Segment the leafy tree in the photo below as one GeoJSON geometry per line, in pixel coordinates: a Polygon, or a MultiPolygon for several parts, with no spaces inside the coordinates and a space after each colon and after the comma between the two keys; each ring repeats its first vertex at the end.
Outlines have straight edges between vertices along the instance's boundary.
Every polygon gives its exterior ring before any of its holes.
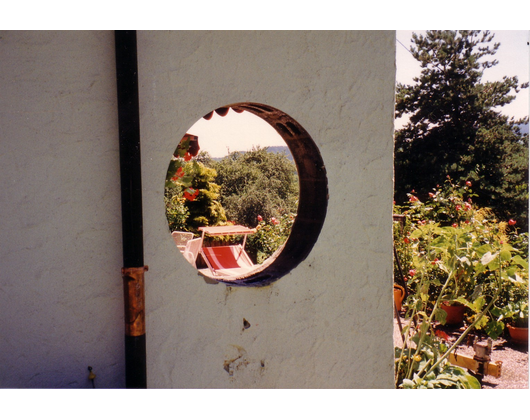
{"type": "Polygon", "coordinates": [[[482,82],[483,71],[494,66],[499,62],[487,59],[495,54],[500,44],[492,42],[494,36],[487,31],[427,31],[426,36],[413,34],[411,53],[420,63],[422,70],[412,85],[398,84],[396,96],[396,117],[409,116],[409,122],[395,133],[395,199],[399,204],[407,200],[407,193],[413,192],[423,200],[435,185],[442,184],[448,175],[460,184],[470,179],[479,197],[481,207],[490,207],[503,219],[513,218],[521,221],[520,227],[528,227],[528,134],[522,134],[518,125],[528,123],[528,117],[517,121],[500,113],[500,108],[513,101],[515,93],[529,84],[519,84],[517,77],[505,77],[499,82],[482,82]]]}
{"type": "Polygon", "coordinates": [[[278,218],[287,213],[297,213],[298,187],[296,167],[284,154],[268,152],[266,148],[255,148],[247,152],[234,152],[213,165],[218,174],[214,181],[221,186],[220,193],[220,199],[228,219],[249,227],[255,227],[258,222],[258,215],[267,220],[273,217],[278,218]]]}

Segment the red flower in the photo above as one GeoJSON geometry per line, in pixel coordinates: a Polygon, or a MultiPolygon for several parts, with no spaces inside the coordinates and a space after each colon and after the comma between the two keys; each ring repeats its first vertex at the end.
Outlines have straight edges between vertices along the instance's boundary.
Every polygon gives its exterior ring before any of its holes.
{"type": "Polygon", "coordinates": [[[436,258],[430,263],[433,265],[437,265],[435,264],[439,261],[438,258],[436,258]]]}
{"type": "Polygon", "coordinates": [[[453,223],[452,226],[454,228],[458,227],[458,224],[457,223],[453,223]]]}
{"type": "Polygon", "coordinates": [[[185,175],[185,173],[182,167],[179,167],[174,177],[170,178],[173,180],[171,181],[176,181],[181,178],[185,175]]]}
{"type": "Polygon", "coordinates": [[[508,224],[512,226],[516,224],[516,221],[512,219],[511,218],[508,222],[508,224]]]}
{"type": "Polygon", "coordinates": [[[471,187],[472,185],[473,184],[469,181],[466,181],[466,186],[471,187]]]}
{"type": "Polygon", "coordinates": [[[410,242],[409,238],[407,237],[406,237],[403,239],[406,244],[409,244],[410,242]]]}
{"type": "Polygon", "coordinates": [[[271,218],[271,223],[275,225],[278,225],[280,222],[274,217],[271,218]]]}
{"type": "Polygon", "coordinates": [[[428,194],[430,198],[432,198],[436,195],[431,192],[428,193],[428,194]]]}
{"type": "Polygon", "coordinates": [[[413,195],[411,195],[409,200],[410,202],[414,202],[419,201],[417,197],[413,195]]]}
{"type": "Polygon", "coordinates": [[[409,269],[409,275],[412,277],[414,277],[415,273],[416,275],[416,271],[415,269],[411,269],[410,271],[409,269]]]}
{"type": "Polygon", "coordinates": [[[185,199],[189,200],[190,201],[194,201],[198,195],[200,190],[196,189],[189,188],[185,190],[183,195],[185,199]]]}
{"type": "Polygon", "coordinates": [[[467,203],[464,203],[464,206],[466,210],[467,211],[471,210],[472,207],[471,204],[467,203]]]}
{"type": "Polygon", "coordinates": [[[258,222],[261,222],[263,219],[261,215],[258,215],[257,218],[258,222]]]}
{"type": "Polygon", "coordinates": [[[186,162],[191,160],[192,159],[192,155],[188,152],[186,152],[185,156],[184,154],[184,159],[186,162]]]}
{"type": "Polygon", "coordinates": [[[460,211],[462,209],[461,205],[457,205],[456,208],[457,211],[460,211]]]}

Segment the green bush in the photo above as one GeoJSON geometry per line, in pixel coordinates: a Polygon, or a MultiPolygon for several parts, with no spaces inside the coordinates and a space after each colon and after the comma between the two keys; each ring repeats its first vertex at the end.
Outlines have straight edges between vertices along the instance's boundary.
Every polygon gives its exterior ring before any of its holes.
{"type": "Polygon", "coordinates": [[[297,212],[299,186],[296,168],[293,162],[289,160],[285,154],[268,152],[266,148],[256,148],[247,152],[234,152],[220,161],[213,164],[217,174],[215,181],[220,187],[220,201],[226,213],[227,219],[249,227],[256,227],[258,214],[266,220],[273,218],[280,219],[283,214],[293,213],[297,212]]]}
{"type": "Polygon", "coordinates": [[[198,228],[202,226],[215,226],[227,221],[225,212],[219,200],[219,194],[220,186],[213,182],[217,174],[215,170],[206,166],[202,163],[191,157],[184,159],[177,157],[172,160],[168,169],[165,191],[166,215],[171,230],[180,230],[198,233],[198,228]]]}
{"type": "Polygon", "coordinates": [[[182,186],[176,184],[172,186],[166,187],[164,193],[164,201],[166,209],[166,216],[170,231],[183,231],[187,230],[186,222],[189,215],[189,212],[185,204],[186,200],[183,196],[183,190],[182,186]]]}
{"type": "Polygon", "coordinates": [[[446,189],[436,188],[425,202],[421,202],[413,193],[409,195],[409,205],[394,209],[406,218],[403,229],[395,225],[396,249],[405,273],[409,295],[404,304],[406,316],[409,320],[403,331],[417,346],[413,349],[396,349],[396,386],[401,387],[423,387],[428,382],[445,374],[441,368],[447,364],[447,357],[471,330],[482,330],[494,339],[502,334],[505,326],[502,318],[513,305],[508,305],[516,292],[523,303],[528,301],[528,255],[527,238],[517,234],[516,221],[497,221],[490,210],[476,207],[472,201],[471,183],[467,181],[465,186],[454,185],[448,178],[446,189]],[[436,336],[435,325],[445,323],[447,313],[440,308],[443,302],[464,305],[467,312],[468,326],[449,350],[440,345],[440,339],[436,336]],[[444,353],[434,357],[434,348],[444,353]],[[520,249],[515,248],[515,244],[522,245],[520,249]],[[424,359],[423,354],[432,355],[424,359]]]}
{"type": "Polygon", "coordinates": [[[290,234],[296,215],[292,213],[282,215],[279,219],[272,217],[266,221],[260,216],[258,216],[258,224],[256,227],[257,231],[255,235],[250,235],[247,240],[246,251],[256,264],[261,264],[268,258],[281,246],[286,242],[290,234]]]}

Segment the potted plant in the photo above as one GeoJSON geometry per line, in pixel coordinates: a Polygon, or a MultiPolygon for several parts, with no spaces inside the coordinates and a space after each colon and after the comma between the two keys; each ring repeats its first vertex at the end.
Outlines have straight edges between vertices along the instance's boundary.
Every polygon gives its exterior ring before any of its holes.
{"type": "Polygon", "coordinates": [[[464,223],[445,226],[433,221],[429,221],[424,224],[420,225],[410,235],[413,242],[412,249],[415,254],[413,261],[416,275],[413,280],[416,284],[416,290],[420,290],[420,296],[427,302],[426,310],[431,311],[436,310],[435,319],[444,324],[462,324],[466,310],[471,311],[473,302],[478,297],[481,284],[495,281],[492,277],[488,277],[484,264],[482,264],[483,258],[486,253],[496,253],[491,244],[484,245],[477,232],[482,226],[478,223],[468,224],[464,223]],[[434,297],[441,298],[436,306],[434,297]]]}
{"type": "Polygon", "coordinates": [[[464,317],[465,308],[467,308],[462,304],[457,302],[443,301],[440,306],[440,309],[446,313],[445,324],[454,325],[458,325],[463,323],[464,317]]]}
{"type": "Polygon", "coordinates": [[[502,310],[502,317],[505,321],[511,340],[517,344],[528,344],[528,297],[526,300],[522,299],[518,301],[508,303],[502,310]]]}
{"type": "MultiPolygon", "coordinates": [[[[489,210],[476,208],[468,199],[464,200],[463,193],[469,194],[469,181],[462,191],[451,184],[452,190],[446,195],[440,190],[435,190],[427,203],[423,203],[411,193],[409,213],[411,223],[402,241],[408,246],[410,254],[409,275],[407,279],[407,287],[410,293],[405,303],[407,320],[402,330],[403,346],[396,349],[395,383],[397,388],[446,387],[473,387],[477,385],[447,361],[449,356],[472,330],[484,330],[493,340],[503,333],[505,326],[499,317],[505,302],[504,297],[514,283],[522,284],[528,281],[528,270],[527,253],[508,236],[509,223],[497,221],[489,210]],[[436,323],[447,324],[449,307],[460,305],[466,312],[468,325],[451,346],[436,327],[436,323]]],[[[517,288],[518,293],[525,288],[517,288]]]]}
{"type": "Polygon", "coordinates": [[[401,286],[397,284],[394,283],[394,299],[396,307],[398,312],[400,312],[402,308],[402,303],[405,296],[405,289],[401,286]]]}
{"type": "MultiPolygon", "coordinates": [[[[528,341],[528,308],[529,304],[528,295],[528,288],[529,284],[528,280],[528,276],[522,276],[518,273],[508,271],[504,280],[503,289],[495,306],[492,310],[492,315],[496,317],[496,321],[502,328],[502,330],[507,330],[512,341],[519,344],[526,344],[528,341]]],[[[528,269],[528,264],[524,258],[520,258],[516,257],[519,263],[528,269]]]]}

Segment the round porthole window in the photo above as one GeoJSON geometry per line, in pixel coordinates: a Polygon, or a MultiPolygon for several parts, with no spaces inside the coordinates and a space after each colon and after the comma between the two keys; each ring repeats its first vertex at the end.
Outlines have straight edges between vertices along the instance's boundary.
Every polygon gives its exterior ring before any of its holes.
{"type": "Polygon", "coordinates": [[[181,139],[168,166],[164,196],[167,220],[174,241],[183,257],[209,282],[219,282],[237,286],[266,286],[290,272],[308,256],[321,231],[327,210],[328,192],[325,166],[317,146],[304,128],[290,116],[271,106],[255,103],[238,103],[218,108],[201,118],[181,139]],[[250,129],[243,137],[235,135],[250,129]],[[237,138],[246,140],[233,143],[237,138]]]}

